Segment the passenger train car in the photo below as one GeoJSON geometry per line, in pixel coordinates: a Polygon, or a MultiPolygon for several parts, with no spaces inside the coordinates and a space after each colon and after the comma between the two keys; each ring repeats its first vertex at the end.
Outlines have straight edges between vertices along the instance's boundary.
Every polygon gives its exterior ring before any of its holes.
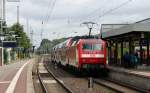
{"type": "Polygon", "coordinates": [[[51,60],[57,63],[59,63],[65,66],[70,66],[78,69],[97,68],[105,68],[106,66],[106,43],[102,40],[97,38],[85,36],[81,36],[83,37],[74,37],[67,40],[66,41],[59,44],[54,47],[51,54],[51,60]]]}

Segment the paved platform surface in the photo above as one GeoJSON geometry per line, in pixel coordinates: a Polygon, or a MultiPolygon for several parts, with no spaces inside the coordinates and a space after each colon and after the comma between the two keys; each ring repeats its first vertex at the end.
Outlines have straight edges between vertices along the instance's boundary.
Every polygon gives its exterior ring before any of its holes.
{"type": "Polygon", "coordinates": [[[34,93],[34,89],[32,81],[32,68],[34,60],[35,59],[29,59],[31,60],[26,60],[14,63],[0,67],[0,93],[34,93]]]}
{"type": "Polygon", "coordinates": [[[135,69],[130,69],[121,67],[111,66],[109,64],[108,68],[111,69],[118,71],[126,72],[131,74],[135,74],[136,75],[145,77],[150,78],[150,71],[145,70],[147,71],[135,69]]]}

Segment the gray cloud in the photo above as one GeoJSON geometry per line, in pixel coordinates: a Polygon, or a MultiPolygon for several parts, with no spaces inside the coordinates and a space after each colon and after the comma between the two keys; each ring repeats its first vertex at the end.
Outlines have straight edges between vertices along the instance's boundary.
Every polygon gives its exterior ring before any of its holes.
{"type": "MultiPolygon", "coordinates": [[[[83,26],[81,27],[80,25],[83,21],[92,20],[100,24],[103,23],[130,23],[149,17],[150,15],[149,8],[150,10],[150,0],[132,0],[131,2],[124,6],[100,18],[98,17],[107,11],[121,4],[128,0],[57,0],[51,17],[48,22],[44,27],[43,37],[51,40],[56,38],[59,37],[79,35],[87,34],[88,32],[87,28],[83,26]],[[76,32],[78,33],[73,33],[76,32]],[[55,33],[57,34],[52,34],[55,33]]],[[[34,30],[35,35],[34,36],[34,44],[36,44],[40,42],[41,24],[42,20],[45,20],[45,16],[51,13],[47,10],[50,3],[50,2],[55,0],[19,0],[22,2],[15,4],[17,3],[9,3],[7,2],[6,8],[6,12],[7,24],[12,25],[15,21],[16,23],[16,5],[20,5],[20,21],[24,26],[26,29],[27,19],[28,18],[29,19],[29,23],[31,27],[30,30],[34,30]]],[[[98,30],[100,29],[99,26],[94,29],[93,34],[95,34],[99,32],[98,30]]],[[[29,36],[29,31],[28,34],[29,36]]]]}

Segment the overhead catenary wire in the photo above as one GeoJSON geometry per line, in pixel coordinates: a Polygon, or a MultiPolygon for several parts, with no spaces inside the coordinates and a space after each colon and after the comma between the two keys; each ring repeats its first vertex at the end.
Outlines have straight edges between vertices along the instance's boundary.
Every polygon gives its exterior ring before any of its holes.
{"type": "Polygon", "coordinates": [[[51,5],[53,0],[49,0],[48,6],[44,16],[43,15],[42,21],[45,21],[47,17],[47,15],[49,11],[49,10],[51,7],[51,5]]]}
{"type": "Polygon", "coordinates": [[[98,17],[100,18],[118,9],[119,9],[124,6],[131,2],[133,0],[129,0],[125,2],[111,9],[107,11],[98,17]]]}
{"type": "Polygon", "coordinates": [[[57,0],[52,0],[49,4],[47,13],[44,19],[43,20],[43,24],[44,24],[48,23],[52,15],[52,13],[53,11],[57,0]]]}
{"type": "Polygon", "coordinates": [[[46,28],[46,25],[49,21],[51,17],[54,7],[56,3],[56,0],[49,0],[48,6],[45,14],[42,19],[41,26],[41,30],[40,35],[42,41],[43,38],[44,28],[46,28]]]}
{"type": "Polygon", "coordinates": [[[43,24],[43,20],[41,26],[42,24],[41,28],[41,32],[40,35],[41,37],[41,41],[43,38],[43,30],[44,32],[43,24]]]}
{"type": "Polygon", "coordinates": [[[80,20],[87,19],[88,18],[93,16],[93,14],[97,13],[95,12],[99,12],[103,9],[101,8],[105,6],[105,4],[102,5],[104,6],[101,6],[96,9],[92,11],[86,15],[80,18],[80,20]],[[83,18],[84,19],[82,19],[82,18],[83,18]]]}
{"type": "MultiPolygon", "coordinates": [[[[131,2],[133,0],[128,0],[124,2],[113,8],[112,8],[100,15],[95,16],[94,14],[94,17],[93,17],[89,15],[91,19],[94,19],[91,21],[94,21],[105,16],[114,11],[117,10],[131,2]]],[[[86,16],[86,17],[79,21],[87,20],[85,19],[90,18],[86,16]]],[[[96,11],[95,9],[93,12],[90,13],[94,13],[94,11],[97,12],[97,10],[101,9],[99,7],[96,11]]]]}

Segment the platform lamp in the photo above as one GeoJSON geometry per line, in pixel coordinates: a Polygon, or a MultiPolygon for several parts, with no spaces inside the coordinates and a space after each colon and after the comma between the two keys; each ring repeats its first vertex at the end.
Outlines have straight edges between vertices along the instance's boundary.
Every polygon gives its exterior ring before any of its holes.
{"type": "Polygon", "coordinates": [[[141,38],[140,42],[141,46],[140,44],[142,50],[143,38],[144,40],[145,36],[144,33],[141,33],[140,40],[141,38]]]}
{"type": "Polygon", "coordinates": [[[143,57],[143,47],[142,49],[143,45],[143,40],[145,36],[144,37],[144,33],[141,33],[140,42],[140,64],[142,64],[143,59],[142,55],[143,57]]]}
{"type": "MultiPolygon", "coordinates": [[[[3,42],[5,38],[3,35],[0,35],[0,39],[2,43],[3,42]]],[[[3,45],[2,44],[2,46],[3,46],[3,45]]]]}
{"type": "Polygon", "coordinates": [[[1,29],[0,29],[2,34],[3,31],[3,27],[2,29],[3,24],[3,20],[1,18],[0,20],[0,25],[1,29]]]}
{"type": "Polygon", "coordinates": [[[5,38],[3,35],[0,35],[1,47],[3,47],[3,42],[5,38]]]}
{"type": "Polygon", "coordinates": [[[18,57],[20,60],[20,43],[19,39],[23,38],[17,35],[16,37],[15,37],[18,42],[18,57]]]}
{"type": "Polygon", "coordinates": [[[0,55],[2,55],[1,58],[2,58],[1,61],[0,66],[3,66],[4,62],[3,49],[3,43],[4,39],[5,39],[3,35],[0,35],[1,47],[0,49],[2,54],[0,55]]]}
{"type": "Polygon", "coordinates": [[[1,25],[0,38],[2,48],[3,46],[3,42],[5,38],[4,34],[3,33],[3,29],[8,27],[4,26],[3,25],[3,20],[0,20],[1,21],[1,25]]]}
{"type": "Polygon", "coordinates": [[[32,57],[33,57],[35,49],[35,46],[33,44],[32,49],[32,57]]]}

